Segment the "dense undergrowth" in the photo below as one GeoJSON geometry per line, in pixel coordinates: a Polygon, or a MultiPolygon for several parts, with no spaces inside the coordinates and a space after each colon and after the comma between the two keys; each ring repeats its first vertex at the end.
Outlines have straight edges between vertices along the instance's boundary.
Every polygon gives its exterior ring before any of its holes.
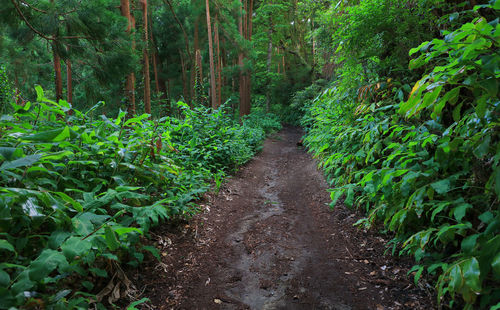
{"type": "MultiPolygon", "coordinates": [[[[368,1],[350,8],[347,14],[335,17],[340,30],[348,34],[340,35],[338,52],[345,57],[339,76],[313,103],[302,120],[304,127],[309,129],[304,142],[321,162],[331,185],[332,206],[343,196],[346,205],[361,208],[367,212],[367,217],[357,223],[368,227],[377,222],[382,222],[395,236],[390,245],[392,252],[414,256],[417,263],[413,270],[416,283],[424,272],[435,282],[439,305],[472,309],[500,309],[500,105],[498,90],[500,73],[499,68],[500,27],[498,18],[488,18],[481,15],[495,16],[500,8],[498,1],[446,16],[449,20],[472,17],[470,21],[457,25],[447,24],[448,31],[443,31],[441,36],[426,41],[416,48],[406,50],[412,58],[406,74],[399,66],[405,61],[401,51],[387,59],[381,54],[371,53],[386,39],[387,27],[377,28],[376,24],[390,22],[391,16],[373,11],[368,2],[390,3],[386,1],[368,1]],[[360,67],[348,67],[357,60],[365,61],[363,50],[372,57],[370,62],[360,67]],[[371,37],[374,42],[359,39],[371,37]]],[[[394,24],[392,32],[405,31],[408,25],[399,26],[394,24]]],[[[398,12],[391,17],[396,19],[400,17],[398,12]]]]}
{"type": "Polygon", "coordinates": [[[0,252],[3,258],[0,264],[0,310],[15,307],[59,309],[87,308],[93,303],[102,308],[104,302],[114,301],[113,292],[106,292],[105,284],[117,275],[120,263],[139,266],[146,252],[159,256],[154,247],[142,245],[151,227],[171,218],[189,216],[197,211],[196,200],[209,188],[211,179],[218,181],[228,172],[249,160],[259,148],[266,134],[281,127],[275,116],[256,112],[248,116],[241,125],[221,109],[211,112],[204,108],[190,109],[185,103],[178,103],[183,115],[179,118],[167,117],[152,121],[145,115],[130,118],[123,111],[114,119],[94,113],[99,104],[86,114],[75,110],[69,115],[69,105],[63,101],[57,103],[45,98],[41,88],[37,87],[38,101],[20,106],[13,104],[14,112],[0,117],[0,252]]]}

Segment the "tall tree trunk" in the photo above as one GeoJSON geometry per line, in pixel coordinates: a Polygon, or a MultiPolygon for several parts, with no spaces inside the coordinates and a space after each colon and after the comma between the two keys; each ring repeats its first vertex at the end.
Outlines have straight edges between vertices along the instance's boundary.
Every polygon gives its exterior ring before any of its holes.
{"type": "Polygon", "coordinates": [[[191,95],[192,101],[199,101],[198,98],[199,94],[196,93],[197,89],[198,85],[199,87],[198,80],[198,69],[197,64],[198,66],[197,59],[198,55],[197,54],[199,50],[199,20],[197,17],[194,24],[194,59],[192,59],[191,81],[190,86],[191,84],[191,95]]]}
{"type": "MultiPolygon", "coordinates": [[[[127,108],[129,115],[133,115],[136,113],[135,104],[135,75],[133,71],[127,75],[126,79],[125,88],[125,94],[128,100],[128,104],[127,108]]],[[[122,16],[126,17],[128,21],[126,32],[131,33],[132,29],[135,28],[135,21],[130,11],[130,4],[129,0],[120,0],[121,4],[120,8],[121,10],[122,16]]],[[[135,39],[132,42],[132,49],[135,49],[135,39]]]]}
{"type": "Polygon", "coordinates": [[[145,113],[151,114],[151,105],[150,82],[150,73],[149,62],[148,43],[149,39],[148,30],[148,7],[147,0],[141,0],[142,9],[143,9],[144,34],[144,38],[145,42],[144,41],[143,60],[144,64],[143,65],[144,89],[144,97],[145,113]]]}
{"type": "Polygon", "coordinates": [[[153,71],[155,82],[155,90],[156,94],[160,94],[160,84],[158,76],[158,51],[156,42],[153,33],[152,21],[149,17],[148,19],[149,29],[149,35],[150,41],[152,45],[152,55],[153,71]]]}
{"type": "Polygon", "coordinates": [[[270,77],[271,73],[272,55],[273,46],[272,37],[273,30],[272,17],[269,17],[269,24],[270,22],[268,33],[268,41],[267,62],[267,72],[269,81],[268,84],[268,88],[266,92],[266,111],[269,112],[270,108],[270,77]]]}
{"type": "Polygon", "coordinates": [[[67,102],[71,104],[73,103],[73,95],[72,76],[72,64],[70,59],[68,55],[68,58],[65,60],[66,64],[67,89],[67,102]]]}
{"type": "MultiPolygon", "coordinates": [[[[247,19],[247,39],[250,43],[252,41],[253,21],[253,8],[254,0],[250,0],[250,3],[248,8],[247,19]]],[[[247,106],[247,113],[250,114],[251,106],[251,73],[252,72],[248,71],[246,77],[246,92],[247,100],[246,98],[247,106]]]]}
{"type": "Polygon", "coordinates": [[[210,85],[211,93],[210,91],[211,102],[212,108],[215,109],[217,108],[217,97],[215,80],[214,59],[213,51],[212,34],[210,13],[209,4],[209,0],[206,0],[206,8],[207,26],[208,32],[209,54],[210,76],[210,85]]]}
{"type": "MultiPolygon", "coordinates": [[[[240,69],[239,80],[239,88],[240,106],[239,113],[241,117],[247,114],[246,111],[246,105],[245,98],[246,100],[245,91],[245,83],[243,63],[244,57],[243,49],[240,46],[240,50],[238,56],[238,64],[240,69]]],[[[240,11],[238,23],[239,32],[241,37],[244,38],[243,23],[243,1],[246,0],[241,0],[242,2],[240,6],[240,11]]]]}
{"type": "Polygon", "coordinates": [[[221,106],[222,100],[221,89],[222,85],[221,72],[222,68],[220,50],[219,32],[218,25],[218,19],[216,15],[215,24],[215,31],[214,29],[215,35],[216,54],[217,64],[217,94],[216,92],[217,98],[217,107],[221,106]]]}
{"type": "Polygon", "coordinates": [[[61,60],[59,55],[55,47],[56,46],[52,46],[53,56],[53,61],[55,76],[55,89],[56,101],[60,101],[63,97],[63,87],[62,83],[61,66],[61,60]]]}

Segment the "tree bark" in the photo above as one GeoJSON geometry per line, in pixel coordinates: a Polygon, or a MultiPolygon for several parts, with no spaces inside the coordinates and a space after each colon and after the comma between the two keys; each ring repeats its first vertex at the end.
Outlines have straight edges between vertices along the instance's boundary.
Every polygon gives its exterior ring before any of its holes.
{"type": "Polygon", "coordinates": [[[222,67],[220,51],[219,29],[218,28],[218,19],[216,15],[215,24],[215,31],[214,29],[215,35],[216,54],[217,64],[217,95],[217,107],[221,106],[222,101],[222,97],[221,93],[222,83],[221,73],[222,67]]]}
{"type": "Polygon", "coordinates": [[[272,21],[272,17],[269,17],[269,21],[268,40],[267,62],[267,72],[269,81],[268,82],[268,88],[266,94],[266,111],[269,112],[270,108],[270,76],[271,72],[272,56],[273,44],[272,40],[273,26],[272,21]]]}
{"type": "Polygon", "coordinates": [[[210,16],[209,1],[210,0],[206,0],[206,8],[207,26],[208,32],[209,54],[210,76],[210,85],[211,93],[210,91],[211,102],[212,108],[215,109],[217,108],[217,97],[215,81],[214,58],[213,52],[212,33],[210,16]]]}
{"type": "MultiPolygon", "coordinates": [[[[128,104],[127,109],[130,116],[136,114],[135,103],[135,75],[133,71],[127,75],[126,79],[125,88],[125,94],[128,100],[128,104]]],[[[120,8],[121,10],[122,16],[126,17],[128,21],[126,32],[131,33],[131,31],[135,26],[135,21],[130,11],[130,4],[129,0],[120,0],[121,4],[120,8]]],[[[132,49],[135,49],[135,39],[132,42],[132,49]]]]}
{"type": "Polygon", "coordinates": [[[52,46],[53,54],[53,61],[55,76],[55,90],[56,100],[57,102],[63,98],[63,88],[62,84],[61,65],[61,60],[59,55],[55,47],[56,46],[52,46]]]}
{"type": "Polygon", "coordinates": [[[149,35],[150,41],[152,44],[152,53],[153,71],[155,82],[155,88],[156,94],[160,94],[160,83],[158,75],[158,51],[155,39],[154,38],[152,23],[148,17],[149,31],[149,35]]]}
{"type": "MultiPolygon", "coordinates": [[[[245,98],[246,100],[245,92],[245,88],[244,84],[245,84],[243,63],[244,57],[242,46],[240,49],[238,56],[238,64],[240,69],[239,78],[239,91],[240,107],[239,111],[240,117],[246,115],[246,107],[245,98]]],[[[238,25],[240,35],[244,40],[243,23],[243,2],[241,2],[240,8],[240,12],[239,16],[238,25]]],[[[243,1],[245,0],[240,0],[243,1]]]]}
{"type": "Polygon", "coordinates": [[[151,114],[151,110],[150,77],[149,59],[148,46],[149,37],[148,32],[148,5],[147,0],[141,0],[142,7],[143,11],[144,33],[144,40],[143,59],[144,64],[143,65],[144,89],[144,97],[145,113],[151,114]]]}

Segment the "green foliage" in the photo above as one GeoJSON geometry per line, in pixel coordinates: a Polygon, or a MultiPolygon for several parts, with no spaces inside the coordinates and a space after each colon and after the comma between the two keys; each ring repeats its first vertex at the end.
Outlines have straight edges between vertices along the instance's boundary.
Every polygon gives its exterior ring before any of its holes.
{"type": "MultiPolygon", "coordinates": [[[[0,116],[0,251],[3,257],[0,267],[0,309],[22,306],[35,300],[52,308],[86,308],[95,301],[98,279],[113,275],[112,261],[127,263],[135,266],[143,260],[145,250],[157,255],[155,248],[141,246],[141,239],[146,237],[152,226],[174,217],[189,216],[197,211],[195,200],[209,188],[209,181],[214,173],[220,176],[251,158],[267,133],[276,126],[275,117],[262,114],[252,115],[240,125],[221,109],[213,112],[200,108],[192,110],[184,103],[178,104],[183,116],[179,118],[167,117],[151,121],[148,114],[130,118],[122,111],[115,120],[105,116],[93,117],[94,110],[100,108],[100,103],[86,113],[75,110],[69,116],[70,105],[64,101],[56,102],[46,99],[41,88],[37,86],[38,101],[20,106],[13,104],[14,114],[0,116]],[[82,281],[86,284],[82,287],[76,284],[82,281]]],[[[138,303],[129,305],[133,309],[138,303]]]]}
{"type": "Polygon", "coordinates": [[[0,65],[0,113],[5,113],[9,107],[9,105],[10,101],[15,97],[14,92],[8,78],[5,67],[2,65],[0,65]]]}
{"type": "MultiPolygon", "coordinates": [[[[416,282],[425,271],[435,279],[439,303],[451,296],[453,306],[464,304],[466,309],[495,307],[500,299],[499,255],[500,251],[500,133],[500,102],[498,97],[500,28],[497,19],[489,22],[483,17],[478,17],[471,22],[463,24],[457,30],[444,32],[444,38],[431,40],[410,51],[410,55],[421,53],[409,63],[412,69],[426,70],[423,76],[412,88],[397,81],[367,85],[356,92],[341,80],[334,84],[315,101],[310,113],[304,118],[304,122],[312,126],[305,140],[306,145],[317,155],[332,185],[332,207],[343,196],[345,205],[363,208],[367,211],[367,217],[357,223],[368,227],[380,220],[388,230],[395,232],[393,252],[400,248],[400,254],[413,255],[418,263],[414,270],[416,282]],[[402,100],[409,94],[408,100],[402,100]]],[[[498,2],[492,1],[491,5],[481,7],[491,10],[498,2]]]]}

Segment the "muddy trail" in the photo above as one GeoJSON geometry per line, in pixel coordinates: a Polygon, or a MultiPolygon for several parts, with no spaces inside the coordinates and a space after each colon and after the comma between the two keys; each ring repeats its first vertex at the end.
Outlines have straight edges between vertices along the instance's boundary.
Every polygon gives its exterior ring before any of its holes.
{"type": "Polygon", "coordinates": [[[328,206],[330,200],[325,180],[315,163],[303,148],[296,146],[303,133],[297,128],[285,127],[282,131],[266,141],[262,152],[223,185],[218,195],[208,195],[202,204],[203,211],[190,221],[158,228],[154,233],[155,246],[161,250],[162,262],[152,260],[141,270],[134,272],[131,277],[137,286],[145,288],[142,297],[151,298],[150,308],[159,309],[388,309],[434,309],[431,289],[425,284],[413,285],[412,276],[406,276],[412,261],[396,258],[384,253],[388,236],[378,235],[375,231],[366,232],[352,226],[361,216],[339,204],[333,211],[328,206]]]}

